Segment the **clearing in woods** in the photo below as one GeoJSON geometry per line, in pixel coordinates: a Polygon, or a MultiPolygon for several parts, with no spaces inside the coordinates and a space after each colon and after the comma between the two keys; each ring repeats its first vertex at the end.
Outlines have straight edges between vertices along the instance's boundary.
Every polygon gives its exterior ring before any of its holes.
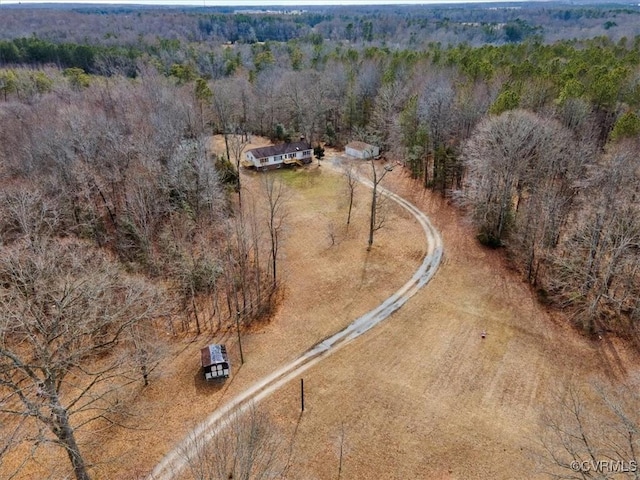
{"type": "MultiPolygon", "coordinates": [[[[541,435],[539,416],[560,382],[585,383],[595,377],[624,378],[628,366],[638,362],[633,353],[611,342],[591,342],[551,316],[537,301],[527,284],[507,268],[501,254],[481,247],[459,213],[437,195],[422,191],[403,173],[387,177],[383,185],[424,210],[443,237],[444,260],[433,280],[390,319],[305,373],[305,411],[297,425],[290,478],[312,480],[341,477],[363,479],[509,479],[541,478],[538,457],[541,435]]],[[[266,401],[266,409],[294,424],[297,384],[291,384],[266,401]]]]}
{"type": "MultiPolygon", "coordinates": [[[[540,306],[528,286],[509,270],[499,252],[487,250],[476,243],[473,232],[454,209],[436,195],[420,190],[400,169],[386,178],[383,185],[425,210],[444,237],[445,259],[434,280],[384,323],[304,372],[306,410],[300,415],[299,383],[294,380],[273,394],[260,407],[276,418],[286,441],[291,441],[288,479],[311,480],[333,478],[372,479],[376,478],[489,479],[540,478],[537,453],[541,436],[539,416],[560,382],[583,383],[596,377],[621,378],[627,373],[625,366],[635,363],[633,354],[609,341],[608,348],[583,338],[540,306]]],[[[410,239],[412,229],[389,222],[387,231],[397,243],[385,244],[379,251],[421,244],[419,238],[410,239]]],[[[286,178],[296,178],[297,187],[309,188],[315,175],[327,175],[325,167],[322,174],[310,170],[280,173],[286,178]]],[[[284,302],[289,309],[296,302],[312,308],[302,291],[301,296],[284,302]]],[[[308,232],[320,239],[321,221],[306,225],[308,232]]],[[[375,294],[380,286],[370,282],[363,295],[375,294]]],[[[287,259],[289,276],[302,273],[287,259]]],[[[399,271],[411,272],[411,264],[395,264],[399,271]]],[[[288,245],[287,256],[300,254],[293,245],[288,245]]],[[[369,205],[367,197],[359,202],[359,213],[369,205]]],[[[338,307],[340,300],[331,295],[325,300],[338,307]]],[[[328,152],[325,166],[336,152],[328,152]]],[[[349,259],[349,263],[362,261],[362,257],[349,259]]],[[[390,279],[378,277],[378,281],[388,283],[390,279]]],[[[319,295],[325,289],[319,284],[319,295]]]]}
{"type": "MultiPolygon", "coordinates": [[[[274,318],[268,323],[243,332],[244,366],[240,364],[235,328],[213,337],[187,335],[170,341],[171,353],[154,372],[149,386],[141,390],[131,402],[131,411],[120,419],[129,429],[99,425],[79,433],[79,440],[86,446],[82,451],[93,465],[94,479],[128,479],[145,478],[158,461],[200,422],[247,387],[298,356],[315,344],[348,325],[351,321],[380,304],[408,280],[421,262],[425,252],[424,234],[414,218],[400,207],[391,206],[388,227],[377,233],[375,246],[370,253],[366,251],[369,191],[363,187],[358,188],[351,227],[345,228],[347,201],[342,177],[316,164],[304,169],[270,172],[274,176],[282,178],[287,189],[287,213],[280,265],[286,287],[285,296],[274,318]],[[204,382],[199,367],[199,349],[211,342],[226,343],[233,366],[232,377],[221,386],[204,382]]],[[[51,445],[40,446],[35,458],[19,478],[62,478],[68,471],[64,452],[51,445]]],[[[259,212],[264,205],[263,184],[265,174],[243,170],[243,205],[248,209],[253,202],[259,212]]],[[[30,452],[25,448],[8,459],[0,468],[0,473],[14,465],[30,452]]]]}
{"type": "MultiPolygon", "coordinates": [[[[288,479],[307,480],[337,478],[342,449],[342,479],[494,479],[537,478],[530,450],[539,437],[537,416],[557,380],[586,379],[593,375],[621,375],[629,359],[619,350],[620,360],[555,321],[537,303],[527,285],[505,267],[499,253],[481,248],[457,212],[436,196],[416,188],[399,167],[385,177],[383,184],[426,212],[443,237],[445,258],[435,278],[387,321],[305,372],[305,413],[299,414],[299,382],[291,382],[260,404],[277,422],[285,439],[292,440],[288,479]]],[[[243,333],[243,347],[246,363],[241,367],[233,329],[214,338],[204,335],[173,340],[171,354],[157,369],[149,387],[139,392],[125,421],[135,429],[110,428],[81,433],[80,440],[91,440],[96,450],[84,449],[89,460],[100,460],[93,471],[97,479],[143,479],[168,451],[214,410],[263,377],[382,302],[410,278],[425,254],[423,231],[409,214],[393,205],[386,227],[378,232],[371,253],[366,251],[370,190],[359,185],[351,227],[345,228],[347,202],[343,178],[315,161],[305,169],[271,172],[282,178],[288,188],[287,216],[281,263],[287,292],[272,322],[243,333]],[[221,387],[203,382],[199,368],[199,348],[213,341],[226,343],[234,366],[232,377],[221,387]]],[[[21,478],[61,477],[66,468],[57,448],[45,446],[21,478]]],[[[260,206],[262,174],[243,172],[243,204],[260,206]]],[[[220,139],[215,140],[214,149],[222,152],[220,139]]],[[[255,139],[253,147],[267,143],[262,139],[255,139]]]]}

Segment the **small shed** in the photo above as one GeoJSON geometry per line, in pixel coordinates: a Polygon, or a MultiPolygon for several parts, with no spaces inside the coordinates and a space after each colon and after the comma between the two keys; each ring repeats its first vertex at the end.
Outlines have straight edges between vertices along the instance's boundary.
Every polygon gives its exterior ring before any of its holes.
{"type": "Polygon", "coordinates": [[[373,158],[377,158],[379,155],[379,146],[372,145],[359,141],[352,141],[345,146],[345,153],[350,156],[358,158],[367,160],[373,158]]]}
{"type": "Polygon", "coordinates": [[[223,378],[221,379],[228,378],[230,373],[230,366],[225,345],[215,344],[211,344],[201,349],[201,362],[204,373],[205,379],[208,380],[223,378]]]}

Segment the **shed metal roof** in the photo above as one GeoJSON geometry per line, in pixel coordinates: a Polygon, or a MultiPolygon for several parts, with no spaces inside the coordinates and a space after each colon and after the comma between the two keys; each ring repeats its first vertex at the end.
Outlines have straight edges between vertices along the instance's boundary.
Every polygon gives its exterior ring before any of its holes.
{"type": "Polygon", "coordinates": [[[376,147],[367,143],[359,141],[353,141],[348,143],[345,147],[345,149],[347,148],[351,148],[355,150],[361,151],[365,151],[369,150],[373,152],[376,147]]]}
{"type": "Polygon", "coordinates": [[[256,148],[248,151],[247,153],[251,153],[256,159],[265,158],[277,155],[281,155],[294,152],[311,149],[311,145],[305,141],[297,141],[299,142],[285,143],[263,147],[256,148]]]}
{"type": "Polygon", "coordinates": [[[202,366],[205,367],[216,364],[228,361],[228,358],[225,345],[212,344],[208,346],[201,349],[201,358],[202,366]]]}

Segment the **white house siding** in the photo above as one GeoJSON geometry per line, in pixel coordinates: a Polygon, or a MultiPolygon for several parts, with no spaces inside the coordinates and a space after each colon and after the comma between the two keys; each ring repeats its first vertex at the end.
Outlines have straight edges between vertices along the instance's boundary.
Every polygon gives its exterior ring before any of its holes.
{"type": "Polygon", "coordinates": [[[278,168],[294,159],[306,164],[311,163],[312,157],[312,150],[309,144],[301,141],[289,144],[281,144],[272,146],[256,148],[251,150],[246,153],[246,160],[257,169],[278,168]]]}

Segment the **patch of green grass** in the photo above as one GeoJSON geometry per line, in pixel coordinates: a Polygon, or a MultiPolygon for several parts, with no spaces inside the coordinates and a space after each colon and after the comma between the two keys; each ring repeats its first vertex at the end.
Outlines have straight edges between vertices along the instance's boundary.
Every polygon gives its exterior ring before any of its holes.
{"type": "Polygon", "coordinates": [[[310,168],[301,168],[281,170],[273,173],[281,178],[285,185],[299,191],[308,197],[326,196],[333,197],[340,194],[342,177],[333,173],[331,172],[325,172],[315,166],[310,168]]]}
{"type": "Polygon", "coordinates": [[[281,170],[277,173],[285,184],[290,187],[300,189],[305,189],[317,183],[317,179],[319,172],[315,167],[313,170],[306,168],[290,168],[281,170]]]}

